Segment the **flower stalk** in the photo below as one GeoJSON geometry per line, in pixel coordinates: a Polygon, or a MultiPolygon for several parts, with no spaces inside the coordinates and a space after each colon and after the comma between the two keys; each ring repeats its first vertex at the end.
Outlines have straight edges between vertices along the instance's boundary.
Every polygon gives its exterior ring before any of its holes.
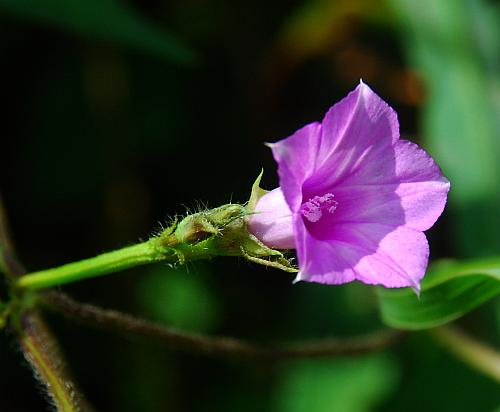
{"type": "Polygon", "coordinates": [[[262,244],[256,237],[249,233],[246,227],[246,218],[250,213],[245,206],[237,204],[228,204],[217,208],[189,215],[180,222],[176,222],[157,236],[153,237],[147,241],[76,262],[63,265],[58,267],[35,272],[20,277],[15,283],[18,290],[36,290],[66,284],[85,279],[101,276],[134,267],[152,263],[163,262],[174,264],[183,264],[189,261],[208,259],[218,256],[241,256],[253,262],[291,272],[295,271],[294,267],[281,253],[262,244]]]}
{"type": "Polygon", "coordinates": [[[73,282],[79,280],[103,275],[115,272],[129,268],[163,260],[168,256],[157,250],[156,241],[158,239],[154,238],[149,241],[120,249],[91,258],[49,269],[31,273],[21,277],[17,282],[17,287],[23,289],[40,289],[73,282]]]}

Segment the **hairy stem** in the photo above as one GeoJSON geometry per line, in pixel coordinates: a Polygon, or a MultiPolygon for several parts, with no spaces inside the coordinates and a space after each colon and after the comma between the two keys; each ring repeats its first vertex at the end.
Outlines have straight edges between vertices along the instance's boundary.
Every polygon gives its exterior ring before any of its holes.
{"type": "Polygon", "coordinates": [[[446,325],[431,330],[431,333],[438,342],[460,359],[472,367],[491,377],[500,383],[500,353],[490,346],[473,338],[454,326],[446,325]]]}
{"type": "Polygon", "coordinates": [[[77,390],[72,380],[68,379],[68,372],[57,344],[46,327],[44,322],[38,313],[34,312],[28,312],[21,316],[22,329],[18,331],[18,338],[25,357],[33,369],[38,379],[45,385],[49,397],[52,403],[56,406],[57,410],[62,412],[87,411],[91,410],[77,390]]]}
{"type": "Polygon", "coordinates": [[[14,245],[10,233],[7,217],[2,198],[0,193],[0,272],[2,272],[11,279],[15,278],[26,272],[16,258],[14,245]]]}
{"type": "Polygon", "coordinates": [[[193,244],[178,242],[165,245],[165,239],[155,237],[145,242],[109,252],[94,257],[52,268],[27,274],[21,277],[16,281],[15,286],[20,290],[36,290],[66,284],[85,279],[92,278],[120,271],[129,268],[157,262],[185,263],[187,261],[209,258],[220,252],[212,247],[213,239],[209,239],[193,244]]]}
{"type": "MultiPolygon", "coordinates": [[[[65,359],[60,352],[58,345],[39,313],[35,310],[27,310],[21,313],[17,312],[10,315],[10,323],[25,356],[36,376],[43,385],[48,396],[59,412],[70,412],[91,411],[92,409],[81,394],[77,391],[76,386],[67,369],[65,359]]],[[[0,196],[0,269],[11,279],[15,279],[25,273],[25,269],[15,256],[15,250],[9,233],[5,210],[0,196]]]]}
{"type": "Polygon", "coordinates": [[[365,336],[339,340],[327,340],[280,346],[260,345],[228,337],[211,337],[193,333],[187,333],[116,311],[103,309],[93,305],[80,303],[64,294],[53,292],[44,293],[43,301],[51,308],[57,311],[64,316],[103,328],[152,337],[177,348],[219,357],[242,358],[252,360],[279,360],[297,358],[313,358],[363,354],[384,349],[397,341],[403,336],[403,332],[391,330],[386,330],[365,336]]]}

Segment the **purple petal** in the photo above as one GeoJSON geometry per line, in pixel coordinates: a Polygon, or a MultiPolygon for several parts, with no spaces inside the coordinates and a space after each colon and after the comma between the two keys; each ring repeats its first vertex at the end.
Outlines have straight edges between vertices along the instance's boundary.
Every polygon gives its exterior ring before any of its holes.
{"type": "Polygon", "coordinates": [[[278,164],[278,173],[280,180],[280,186],[282,189],[286,200],[292,211],[297,211],[302,201],[302,184],[306,178],[312,174],[315,168],[316,154],[320,139],[321,125],[317,122],[305,126],[286,139],[270,145],[275,159],[278,164]]]}
{"type": "MultiPolygon", "coordinates": [[[[392,108],[372,91],[366,84],[362,83],[345,98],[331,108],[327,113],[322,123],[321,143],[317,155],[315,173],[304,185],[305,196],[308,196],[310,191],[338,185],[345,178],[363,171],[364,166],[368,163],[368,159],[383,156],[386,151],[393,152],[392,147],[399,139],[399,125],[396,114],[392,108]]],[[[376,175],[382,174],[384,170],[378,170],[376,175]]]]}
{"type": "Polygon", "coordinates": [[[296,238],[296,249],[300,271],[295,281],[302,280],[327,284],[342,284],[355,280],[355,274],[352,263],[357,260],[359,254],[349,248],[344,251],[340,249],[347,245],[333,243],[317,239],[310,234],[304,224],[300,216],[295,223],[294,227],[296,238]]]}
{"type": "Polygon", "coordinates": [[[443,211],[447,201],[447,197],[450,187],[450,183],[446,177],[444,177],[440,169],[429,154],[415,144],[408,141],[402,140],[395,146],[396,164],[396,174],[401,182],[399,186],[396,190],[396,194],[400,197],[402,206],[405,212],[405,225],[414,229],[423,231],[429,229],[436,221],[443,211]]]}
{"type": "Polygon", "coordinates": [[[358,222],[376,222],[391,225],[395,227],[404,225],[411,228],[422,231],[429,229],[441,214],[445,206],[450,185],[448,180],[443,176],[439,168],[429,155],[415,144],[402,140],[397,142],[392,152],[386,151],[386,156],[370,159],[362,173],[350,177],[342,182],[339,186],[328,189],[335,197],[339,204],[334,215],[328,216],[322,223],[321,231],[331,233],[335,230],[331,227],[337,223],[358,222]],[[374,178],[374,171],[385,169],[385,177],[374,178]],[[392,173],[387,172],[388,165],[394,169],[392,173]]]}
{"type": "Polygon", "coordinates": [[[405,227],[400,227],[385,236],[378,244],[378,248],[376,253],[372,255],[368,255],[361,259],[355,267],[357,274],[356,279],[368,284],[379,284],[389,288],[398,287],[411,287],[418,292],[420,289],[420,283],[425,274],[429,257],[429,247],[426,237],[422,232],[413,230],[405,227]]]}
{"type": "Polygon", "coordinates": [[[305,250],[297,250],[301,263],[301,270],[297,280],[304,280],[328,284],[338,284],[347,282],[355,279],[368,284],[378,284],[388,287],[412,287],[417,290],[424,275],[428,260],[429,252],[428,245],[425,235],[421,232],[404,227],[400,227],[390,231],[384,225],[374,224],[365,224],[361,225],[348,224],[339,226],[337,239],[328,241],[320,240],[311,236],[307,237],[305,250]]]}

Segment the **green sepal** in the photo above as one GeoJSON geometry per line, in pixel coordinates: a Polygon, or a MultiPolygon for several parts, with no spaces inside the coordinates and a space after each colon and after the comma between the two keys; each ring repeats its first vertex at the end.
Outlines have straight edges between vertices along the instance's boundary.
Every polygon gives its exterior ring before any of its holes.
{"type": "Polygon", "coordinates": [[[260,173],[254,182],[252,186],[250,198],[248,202],[247,203],[247,208],[249,212],[253,212],[255,208],[255,206],[258,200],[265,194],[269,192],[270,191],[265,190],[260,187],[260,183],[263,175],[263,170],[262,168],[260,173]]]}
{"type": "Polygon", "coordinates": [[[241,256],[252,262],[266,266],[275,268],[289,272],[297,272],[297,270],[291,262],[280,251],[270,248],[262,243],[260,240],[248,231],[246,218],[249,214],[246,212],[238,219],[236,219],[225,227],[220,236],[215,237],[214,242],[217,246],[220,255],[241,256]]]}
{"type": "Polygon", "coordinates": [[[240,256],[252,262],[294,273],[299,271],[286,256],[281,252],[264,245],[261,241],[248,231],[247,224],[248,217],[252,215],[256,202],[267,192],[259,186],[263,174],[262,170],[253,185],[250,198],[246,205],[234,204],[228,204],[212,209],[200,212],[187,216],[179,223],[175,222],[167,229],[159,235],[160,246],[170,250],[177,255],[179,263],[183,264],[186,260],[205,259],[217,256],[240,256]]]}
{"type": "MultiPolygon", "coordinates": [[[[247,231],[247,236],[245,244],[242,251],[244,257],[248,260],[265,266],[274,267],[285,271],[294,273],[298,272],[297,267],[291,263],[282,252],[268,247],[261,242],[257,237],[247,231]]],[[[261,188],[260,185],[264,170],[262,168],[260,173],[257,177],[252,186],[250,197],[246,207],[250,215],[254,213],[255,206],[259,199],[269,191],[261,188]]]]}

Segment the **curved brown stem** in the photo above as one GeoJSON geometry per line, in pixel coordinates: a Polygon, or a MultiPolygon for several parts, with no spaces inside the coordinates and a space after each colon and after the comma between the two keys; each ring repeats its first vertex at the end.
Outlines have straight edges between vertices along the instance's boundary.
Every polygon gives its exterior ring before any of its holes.
{"type": "Polygon", "coordinates": [[[1,194],[0,195],[0,271],[5,273],[10,278],[18,277],[25,273],[25,269],[15,256],[15,248],[10,233],[6,212],[1,194]]]}
{"type": "Polygon", "coordinates": [[[81,303],[64,294],[50,291],[44,294],[42,300],[48,306],[64,316],[76,319],[88,324],[122,332],[152,337],[177,348],[213,356],[239,358],[254,360],[277,360],[299,358],[309,358],[330,357],[346,355],[358,355],[381,350],[397,342],[405,333],[389,329],[373,333],[369,335],[339,340],[332,339],[280,346],[260,345],[229,337],[212,337],[194,333],[184,332],[113,310],[104,309],[90,304],[81,303]]]}

